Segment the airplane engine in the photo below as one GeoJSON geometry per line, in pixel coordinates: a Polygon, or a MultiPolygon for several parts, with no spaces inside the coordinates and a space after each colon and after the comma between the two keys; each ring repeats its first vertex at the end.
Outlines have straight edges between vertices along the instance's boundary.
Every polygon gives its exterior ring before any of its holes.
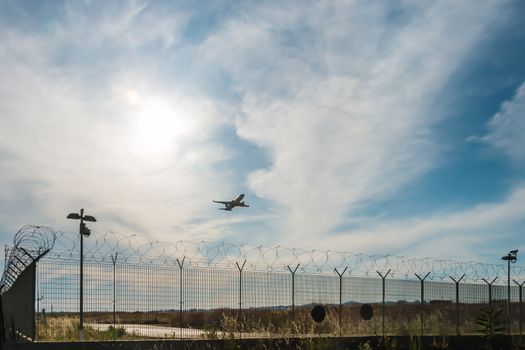
{"type": "Polygon", "coordinates": [[[244,201],[242,201],[241,200],[240,205],[244,205],[244,201]]]}

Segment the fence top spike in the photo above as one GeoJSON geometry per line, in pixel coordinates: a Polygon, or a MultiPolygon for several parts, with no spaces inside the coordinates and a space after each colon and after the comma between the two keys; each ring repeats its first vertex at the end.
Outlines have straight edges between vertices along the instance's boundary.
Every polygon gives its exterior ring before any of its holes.
{"type": "Polygon", "coordinates": [[[292,274],[293,276],[299,267],[301,265],[298,263],[293,271],[292,269],[291,269],[289,265],[287,265],[287,267],[292,274]]]}
{"type": "Polygon", "coordinates": [[[340,276],[338,277],[342,277],[347,270],[348,268],[348,266],[346,266],[342,272],[339,272],[337,268],[334,269],[334,271],[340,276]]]}
{"type": "Polygon", "coordinates": [[[513,278],[514,283],[521,287],[525,284],[525,281],[524,281],[521,283],[520,283],[514,279],[513,278]]]}
{"type": "Polygon", "coordinates": [[[244,268],[246,263],[246,258],[243,263],[241,264],[243,265],[239,265],[238,262],[235,262],[236,265],[239,271],[243,271],[244,268]]]}

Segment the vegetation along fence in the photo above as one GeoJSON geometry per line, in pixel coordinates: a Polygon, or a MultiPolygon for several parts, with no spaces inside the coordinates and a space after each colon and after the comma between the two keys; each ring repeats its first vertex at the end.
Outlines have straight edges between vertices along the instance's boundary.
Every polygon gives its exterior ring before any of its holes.
{"type": "MultiPolygon", "coordinates": [[[[277,247],[272,248],[204,242],[149,242],[142,238],[110,232],[106,234],[93,233],[84,243],[83,276],[83,340],[170,338],[257,338],[278,337],[376,335],[462,335],[488,332],[489,323],[499,325],[502,332],[522,333],[522,290],[525,267],[512,265],[509,310],[511,323],[507,325],[507,265],[496,265],[388,256],[375,256],[345,252],[313,250],[309,251],[277,247]]],[[[37,262],[35,299],[36,341],[79,340],[80,251],[78,233],[58,233],[54,248],[37,262]]]]}

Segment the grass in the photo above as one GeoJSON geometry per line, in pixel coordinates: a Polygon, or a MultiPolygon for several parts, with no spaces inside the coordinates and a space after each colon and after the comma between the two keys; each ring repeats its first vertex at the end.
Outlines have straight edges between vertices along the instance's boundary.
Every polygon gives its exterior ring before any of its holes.
{"type": "MultiPolygon", "coordinates": [[[[60,316],[56,317],[49,317],[45,320],[40,320],[37,323],[36,333],[38,341],[72,341],[79,340],[79,324],[78,317],[72,316],[60,316]]],[[[84,338],[87,340],[97,340],[101,341],[106,340],[127,340],[141,338],[137,335],[127,333],[123,327],[110,327],[104,331],[100,331],[88,326],[84,326],[84,338]]]]}
{"type": "MultiPolygon", "coordinates": [[[[132,339],[146,338],[137,334],[130,334],[117,324],[137,324],[187,328],[202,330],[202,338],[213,339],[231,339],[239,337],[240,332],[245,337],[249,334],[263,338],[302,336],[339,336],[339,310],[337,305],[326,305],[326,319],[318,325],[310,317],[311,306],[296,306],[294,319],[292,321],[290,309],[244,309],[240,314],[234,309],[190,310],[184,311],[181,318],[178,310],[147,312],[119,312],[115,315],[117,328],[101,331],[85,325],[84,338],[92,340],[132,339]]],[[[386,304],[385,315],[385,335],[415,336],[420,334],[420,304],[409,303],[386,304]]],[[[47,315],[46,319],[39,319],[37,323],[37,340],[61,341],[78,340],[78,316],[73,314],[57,313],[47,315]]],[[[360,305],[344,305],[343,310],[341,333],[344,336],[382,335],[381,328],[381,304],[374,304],[374,317],[369,321],[362,321],[359,313],[360,305]]],[[[455,321],[455,304],[426,304],[424,318],[424,334],[439,336],[456,334],[455,321]]],[[[485,304],[461,304],[460,309],[460,326],[461,334],[480,334],[480,326],[475,322],[485,304]]],[[[113,324],[113,314],[108,312],[85,312],[84,324],[102,323],[113,324]]],[[[180,333],[173,333],[165,337],[178,338],[180,333]]]]}
{"type": "MultiPolygon", "coordinates": [[[[395,336],[364,338],[347,338],[339,340],[328,336],[315,336],[315,332],[324,329],[331,329],[333,320],[324,320],[328,324],[314,325],[306,325],[300,314],[297,323],[290,323],[287,329],[266,328],[268,339],[263,336],[250,342],[239,342],[236,336],[239,325],[238,320],[230,315],[223,314],[221,324],[222,332],[215,329],[207,329],[204,333],[204,338],[201,342],[189,341],[182,343],[185,349],[232,349],[268,350],[272,349],[319,350],[342,348],[356,350],[371,350],[375,349],[388,350],[417,350],[422,344],[417,336],[412,335],[399,338],[395,336]],[[310,335],[306,337],[296,337],[292,331],[296,334],[303,332],[310,335]],[[205,340],[223,339],[222,342],[209,341],[205,340]]],[[[524,350],[525,344],[517,337],[513,337],[511,345],[509,341],[499,342],[498,338],[488,339],[482,336],[461,342],[453,347],[447,336],[436,336],[428,343],[428,337],[424,349],[442,350],[495,349],[524,350]]],[[[78,341],[78,318],[70,315],[54,315],[45,321],[39,322],[37,332],[39,341],[78,341]]],[[[104,331],[98,331],[88,325],[84,330],[85,340],[93,341],[128,340],[138,340],[142,339],[136,334],[129,334],[122,328],[110,328],[104,331]]],[[[152,349],[156,349],[157,345],[152,343],[152,349]]],[[[456,341],[466,337],[455,337],[456,341]]],[[[164,347],[159,345],[159,349],[164,347]]]]}

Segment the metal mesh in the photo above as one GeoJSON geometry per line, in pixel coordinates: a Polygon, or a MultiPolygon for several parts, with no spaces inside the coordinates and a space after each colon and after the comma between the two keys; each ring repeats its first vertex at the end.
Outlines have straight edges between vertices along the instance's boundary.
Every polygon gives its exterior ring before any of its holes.
{"type": "MultiPolygon", "coordinates": [[[[502,266],[452,262],[452,267],[445,266],[443,262],[433,263],[428,259],[419,260],[395,257],[376,257],[356,254],[312,251],[308,252],[279,247],[275,248],[253,247],[201,242],[147,243],[134,247],[130,242],[140,240],[136,237],[119,240],[120,235],[106,234],[88,244],[84,261],[84,340],[163,338],[240,338],[331,335],[366,335],[469,334],[479,332],[474,320],[489,304],[488,285],[480,279],[494,276],[493,271],[499,271],[503,277],[506,271],[502,266]],[[320,323],[314,322],[310,314],[314,305],[323,305],[327,317],[320,323]],[[339,266],[334,270],[332,254],[354,262],[346,271],[339,266]],[[422,261],[425,267],[434,268],[423,283],[423,304],[420,281],[415,275],[426,276],[418,268],[422,261]],[[374,316],[369,320],[362,320],[360,312],[363,304],[372,305],[374,316]],[[490,271],[490,275],[481,276],[482,271],[490,271]],[[444,276],[444,271],[457,273],[444,276]],[[465,278],[455,284],[463,274],[465,278]]],[[[37,321],[37,333],[40,340],[78,340],[79,259],[76,239],[62,241],[66,234],[62,232],[55,249],[38,263],[37,293],[40,297],[37,321]]],[[[519,332],[520,309],[518,285],[511,286],[511,325],[513,333],[519,332]]],[[[492,287],[492,307],[505,307],[507,287],[499,279],[492,287]]],[[[513,277],[518,280],[520,268],[513,267],[513,277]]]]}

